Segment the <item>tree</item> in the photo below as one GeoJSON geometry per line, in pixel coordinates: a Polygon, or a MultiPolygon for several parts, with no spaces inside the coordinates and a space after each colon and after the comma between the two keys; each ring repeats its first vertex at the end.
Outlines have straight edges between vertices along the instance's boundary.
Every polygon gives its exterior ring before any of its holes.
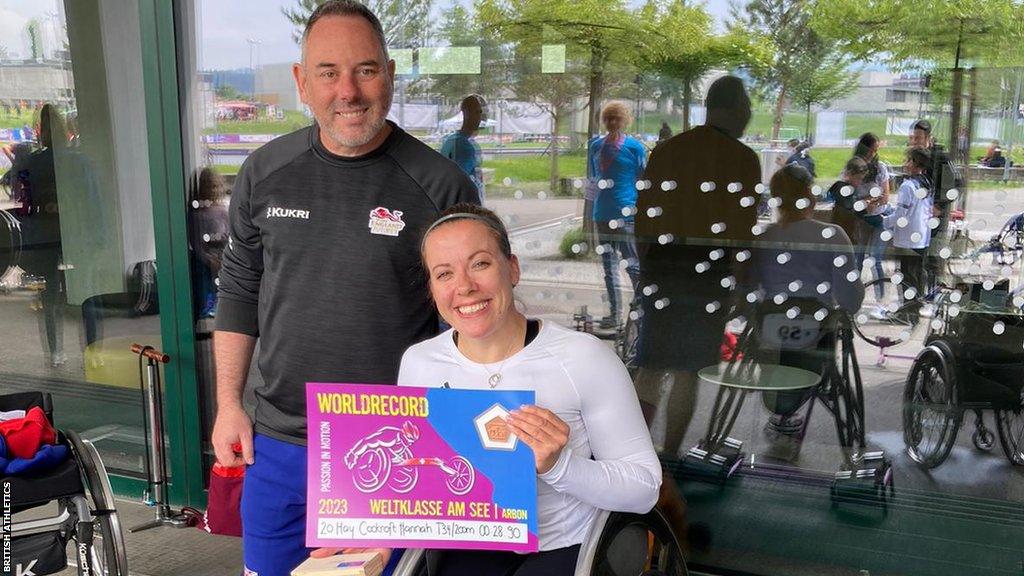
{"type": "Polygon", "coordinates": [[[243,100],[247,99],[247,96],[238,91],[235,87],[229,84],[223,84],[215,88],[215,93],[218,98],[225,100],[243,100]]]}
{"type": "MultiPolygon", "coordinates": [[[[422,45],[428,36],[430,16],[433,0],[368,0],[363,2],[379,19],[383,28],[386,42],[389,47],[410,47],[422,45]]],[[[326,0],[296,0],[296,8],[281,8],[282,13],[295,27],[292,34],[293,39],[299,45],[307,21],[312,12],[326,0]]]]}
{"type": "Polygon", "coordinates": [[[732,21],[729,25],[729,30],[736,35],[749,35],[752,42],[768,45],[767,58],[750,63],[749,71],[759,85],[758,87],[765,95],[775,97],[775,103],[771,135],[772,139],[777,138],[787,103],[791,98],[794,85],[803,80],[802,75],[807,72],[801,68],[801,54],[807,51],[816,40],[808,25],[810,0],[748,0],[743,6],[733,2],[731,9],[732,21]]]}
{"type": "Polygon", "coordinates": [[[739,62],[746,40],[739,35],[716,36],[713,31],[714,23],[704,4],[691,4],[684,0],[673,2],[666,0],[649,0],[641,9],[642,19],[653,23],[652,27],[658,32],[651,38],[644,51],[638,51],[637,64],[641,68],[675,80],[681,89],[683,113],[683,131],[690,129],[690,109],[693,99],[694,88],[698,81],[714,68],[739,62]]]}
{"type": "Polygon", "coordinates": [[[538,40],[545,36],[552,43],[564,43],[582,48],[586,52],[588,81],[587,104],[589,115],[587,133],[588,139],[599,131],[599,104],[603,98],[606,68],[610,61],[630,62],[634,51],[643,49],[650,37],[657,32],[627,9],[624,0],[482,0],[479,6],[481,21],[509,42],[527,41],[539,46],[538,40]]]}
{"type": "Polygon", "coordinates": [[[500,87],[507,85],[509,60],[505,49],[493,35],[484,33],[483,25],[475,19],[473,14],[460,4],[456,4],[442,13],[442,22],[437,32],[440,39],[453,47],[480,47],[482,67],[479,74],[448,74],[426,77],[429,82],[423,83],[422,90],[443,97],[447,105],[456,105],[466,96],[474,93],[486,96],[496,94],[500,87]]]}
{"type": "Polygon", "coordinates": [[[815,37],[815,43],[797,58],[804,61],[798,63],[797,68],[808,71],[808,75],[794,84],[790,93],[793,102],[801,105],[805,110],[806,119],[805,134],[810,134],[811,107],[816,104],[824,105],[850,94],[858,87],[858,74],[851,72],[851,64],[848,57],[828,48],[820,38],[815,37]]]}

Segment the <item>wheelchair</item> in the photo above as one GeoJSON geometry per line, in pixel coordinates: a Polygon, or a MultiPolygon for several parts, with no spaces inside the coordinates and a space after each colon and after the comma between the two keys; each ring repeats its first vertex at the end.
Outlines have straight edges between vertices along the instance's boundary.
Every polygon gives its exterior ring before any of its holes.
{"type": "MultiPolygon", "coordinates": [[[[58,442],[69,448],[70,457],[55,468],[26,476],[7,476],[2,479],[5,499],[10,496],[11,526],[11,566],[16,574],[34,574],[38,576],[60,572],[67,568],[67,544],[72,541],[79,576],[128,576],[128,570],[125,542],[108,477],[96,448],[73,431],[58,431],[58,442]],[[57,516],[25,520],[23,512],[56,502],[57,516]]],[[[52,401],[50,395],[37,392],[24,392],[0,396],[0,410],[26,410],[39,406],[52,423],[52,401]]]]}
{"type": "Polygon", "coordinates": [[[975,418],[972,440],[976,448],[987,451],[994,446],[994,435],[985,424],[982,410],[994,410],[996,429],[1004,454],[1013,465],[1024,465],[1024,353],[1019,346],[1024,333],[1024,316],[1018,313],[983,309],[951,311],[952,305],[944,304],[936,312],[936,330],[929,336],[909,371],[903,394],[902,416],[904,441],[909,458],[927,470],[941,465],[951,452],[967,410],[973,411],[975,418]]]}
{"type": "Polygon", "coordinates": [[[769,301],[756,304],[746,310],[749,316],[738,338],[737,349],[725,372],[755,380],[754,371],[758,366],[774,364],[802,369],[820,375],[817,384],[799,391],[774,392],[761,390],[762,404],[781,421],[799,415],[795,429],[785,432],[800,440],[804,438],[814,406],[819,403],[832,415],[843,458],[841,468],[832,477],[830,490],[833,506],[844,500],[857,501],[866,498],[877,501],[887,511],[887,501],[895,496],[891,464],[882,451],[867,451],[863,384],[854,345],[854,329],[849,315],[839,307],[829,307],[814,298],[792,298],[779,304],[769,301]]]}
{"type": "MultiPolygon", "coordinates": [[[[580,549],[574,576],[687,576],[688,572],[680,545],[668,521],[660,511],[655,509],[645,514],[640,514],[600,511],[580,549]]],[[[395,569],[394,576],[429,576],[435,553],[419,549],[407,549],[395,569]]]]}

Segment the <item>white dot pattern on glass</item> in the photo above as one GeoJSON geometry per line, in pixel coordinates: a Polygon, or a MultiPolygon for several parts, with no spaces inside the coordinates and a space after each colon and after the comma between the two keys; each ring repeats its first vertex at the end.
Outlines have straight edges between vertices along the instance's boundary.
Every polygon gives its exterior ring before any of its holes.
{"type": "Polygon", "coordinates": [[[633,206],[627,206],[622,208],[621,212],[624,217],[630,217],[635,215],[638,211],[637,207],[633,206]]]}
{"type": "Polygon", "coordinates": [[[893,237],[893,235],[890,230],[885,230],[880,233],[880,239],[885,242],[891,241],[893,237]]]}
{"type": "Polygon", "coordinates": [[[815,184],[812,188],[812,194],[815,196],[821,196],[823,191],[821,187],[815,184]]]}
{"type": "Polygon", "coordinates": [[[717,301],[713,301],[708,303],[705,307],[706,312],[710,314],[716,312],[721,308],[721,304],[717,301]]]}
{"type": "Polygon", "coordinates": [[[597,185],[598,189],[602,190],[607,189],[608,185],[606,180],[602,178],[598,180],[597,185]]]}
{"type": "Polygon", "coordinates": [[[669,181],[663,181],[661,185],[662,191],[670,191],[676,189],[677,185],[676,181],[671,180],[669,181]]]}
{"type": "Polygon", "coordinates": [[[743,250],[736,253],[736,260],[740,262],[744,262],[750,258],[750,252],[747,250],[743,250]]]}
{"type": "Polygon", "coordinates": [[[958,303],[962,300],[963,294],[958,290],[954,290],[956,291],[951,292],[949,296],[950,301],[954,303],[958,303]]]}
{"type": "Polygon", "coordinates": [[[522,190],[516,190],[513,195],[514,199],[519,200],[521,200],[524,196],[522,190]]]}
{"type": "Polygon", "coordinates": [[[672,243],[675,237],[671,234],[663,234],[658,237],[658,242],[662,245],[666,245],[672,243]]]}
{"type": "Polygon", "coordinates": [[[998,335],[1002,335],[1005,331],[1005,326],[1004,322],[1000,321],[996,321],[993,325],[992,330],[994,334],[998,335]]]}
{"type": "Polygon", "coordinates": [[[701,262],[695,265],[695,271],[701,274],[709,270],[711,266],[709,262],[701,262]]]}
{"type": "Polygon", "coordinates": [[[810,201],[805,198],[800,198],[795,203],[797,210],[801,210],[805,209],[810,206],[810,201]]]}
{"type": "Polygon", "coordinates": [[[858,200],[856,201],[855,201],[853,206],[855,211],[860,212],[865,210],[866,208],[866,203],[862,200],[858,200]]]}
{"type": "Polygon", "coordinates": [[[779,293],[774,296],[772,300],[777,305],[781,305],[788,300],[788,295],[784,293],[779,293]]]}
{"type": "Polygon", "coordinates": [[[740,199],[739,203],[741,207],[748,208],[754,205],[756,201],[753,197],[749,196],[745,196],[740,199]]]}
{"type": "Polygon", "coordinates": [[[838,255],[833,259],[833,263],[835,267],[840,268],[847,263],[847,257],[843,255],[838,255]]]}
{"type": "Polygon", "coordinates": [[[709,257],[712,261],[716,261],[723,258],[725,255],[725,251],[722,249],[715,249],[709,252],[709,257]]]}
{"type": "Polygon", "coordinates": [[[211,237],[210,234],[206,233],[202,236],[203,241],[207,243],[211,241],[211,237]]]}
{"type": "Polygon", "coordinates": [[[608,222],[608,224],[609,228],[614,230],[620,228],[624,221],[617,219],[608,222]]]}
{"type": "Polygon", "coordinates": [[[728,276],[721,279],[720,284],[723,288],[732,288],[735,284],[735,278],[732,276],[728,276]]]}
{"type": "Polygon", "coordinates": [[[923,238],[922,234],[916,231],[912,233],[910,238],[912,242],[916,243],[920,242],[923,238]]]}
{"type": "Polygon", "coordinates": [[[826,227],[822,229],[821,234],[822,238],[827,239],[832,238],[835,234],[835,229],[832,227],[826,227]]]}
{"type": "Polygon", "coordinates": [[[928,220],[928,224],[929,228],[933,230],[937,228],[940,224],[940,220],[937,218],[933,217],[928,220]]]}
{"type": "Polygon", "coordinates": [[[661,310],[669,306],[670,302],[669,298],[665,297],[659,299],[655,301],[654,305],[656,309],[661,310]]]}
{"type": "Polygon", "coordinates": [[[760,300],[760,294],[757,292],[751,292],[746,295],[746,299],[748,303],[754,303],[760,300]]]}
{"type": "Polygon", "coordinates": [[[891,278],[891,282],[895,285],[896,285],[900,284],[903,280],[904,277],[902,273],[898,272],[896,272],[891,278]]]}
{"type": "Polygon", "coordinates": [[[798,307],[792,307],[788,309],[787,308],[786,314],[787,318],[791,319],[795,319],[799,314],[800,311],[798,307]]]}
{"type": "Polygon", "coordinates": [[[764,228],[763,226],[759,224],[755,224],[751,229],[751,233],[755,236],[759,236],[760,235],[764,232],[764,228]]]}
{"type": "Polygon", "coordinates": [[[651,207],[647,209],[646,214],[648,218],[654,218],[662,215],[663,209],[660,207],[654,206],[656,207],[651,207]]]}
{"type": "Polygon", "coordinates": [[[939,252],[939,256],[943,259],[947,259],[951,257],[952,253],[952,250],[948,247],[943,247],[939,252]]]}
{"type": "Polygon", "coordinates": [[[651,284],[644,287],[642,291],[645,296],[650,296],[658,292],[658,284],[651,284]]]}
{"type": "Polygon", "coordinates": [[[504,178],[503,179],[503,185],[507,186],[511,186],[513,182],[511,177],[506,177],[504,178]]]}
{"type": "Polygon", "coordinates": [[[815,320],[820,322],[824,320],[828,316],[828,312],[825,308],[821,308],[815,312],[814,316],[815,320]]]}
{"type": "Polygon", "coordinates": [[[776,258],[777,263],[784,265],[790,261],[791,257],[790,253],[784,252],[777,255],[776,258]]]}
{"type": "Polygon", "coordinates": [[[192,203],[192,207],[196,209],[200,208],[200,204],[198,200],[193,200],[192,203]]]}
{"type": "Polygon", "coordinates": [[[711,225],[711,232],[715,234],[720,234],[726,230],[726,224],[723,222],[719,222],[711,225]]]}
{"type": "Polygon", "coordinates": [[[580,178],[577,178],[573,179],[573,187],[576,189],[581,189],[583,186],[583,180],[580,178]]]}
{"type": "Polygon", "coordinates": [[[735,182],[728,184],[727,189],[729,193],[736,193],[742,191],[742,184],[738,182],[735,182]]]}
{"type": "Polygon", "coordinates": [[[896,223],[897,227],[901,228],[905,228],[909,225],[909,221],[908,218],[904,217],[899,217],[901,218],[898,218],[896,223]]]}
{"type": "Polygon", "coordinates": [[[545,200],[548,196],[548,195],[546,191],[541,191],[537,193],[537,198],[540,200],[545,200]]]}
{"type": "Polygon", "coordinates": [[[793,280],[788,284],[788,288],[790,292],[795,292],[799,291],[802,287],[803,283],[801,280],[793,280]]]}
{"type": "Polygon", "coordinates": [[[816,286],[816,290],[818,294],[824,295],[829,292],[830,286],[831,285],[827,282],[821,282],[816,286]]]}
{"type": "Polygon", "coordinates": [[[857,281],[860,275],[857,271],[852,270],[847,273],[846,278],[850,283],[857,281]]]}
{"type": "Polygon", "coordinates": [[[956,200],[959,196],[959,190],[958,190],[954,188],[947,191],[946,196],[948,200],[956,200]]]}
{"type": "Polygon", "coordinates": [[[715,190],[716,186],[715,182],[709,181],[705,181],[700,186],[700,191],[707,193],[715,190]]]}
{"type": "Polygon", "coordinates": [[[854,193],[854,189],[852,186],[846,185],[840,188],[840,194],[845,197],[849,197],[850,196],[854,193]]]}
{"type": "Polygon", "coordinates": [[[917,188],[914,193],[915,197],[919,199],[924,199],[928,196],[930,192],[925,188],[917,188]]]}
{"type": "Polygon", "coordinates": [[[881,196],[882,195],[882,191],[879,187],[875,186],[870,189],[869,194],[872,198],[877,198],[881,196]]]}

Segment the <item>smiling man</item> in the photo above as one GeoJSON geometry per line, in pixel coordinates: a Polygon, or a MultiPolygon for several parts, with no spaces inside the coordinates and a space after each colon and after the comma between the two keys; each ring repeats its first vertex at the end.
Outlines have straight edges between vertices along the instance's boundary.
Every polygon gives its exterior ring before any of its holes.
{"type": "Polygon", "coordinates": [[[217,384],[217,415],[211,440],[219,463],[229,466],[248,465],[242,503],[245,574],[286,575],[310,554],[304,545],[306,473],[306,424],[304,394],[305,382],[395,383],[401,354],[410,345],[437,333],[438,323],[419,264],[420,234],[445,208],[462,201],[478,202],[475,186],[458,167],[387,120],[393,92],[395,63],[388,58],[382,27],[373,13],[354,0],[337,0],[325,2],[311,14],[302,39],[302,62],[293,67],[300,96],[313,112],[315,124],[269,142],[246,159],[231,195],[229,244],[224,254],[214,346],[217,384]],[[256,400],[254,420],[243,409],[242,394],[257,339],[261,342],[258,364],[263,380],[252,384],[256,400]],[[231,449],[234,443],[242,445],[240,455],[231,449]]]}

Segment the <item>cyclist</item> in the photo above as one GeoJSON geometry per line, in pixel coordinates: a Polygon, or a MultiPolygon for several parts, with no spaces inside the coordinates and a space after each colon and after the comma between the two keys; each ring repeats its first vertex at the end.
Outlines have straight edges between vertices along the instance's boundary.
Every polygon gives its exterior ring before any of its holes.
{"type": "Polygon", "coordinates": [[[538,501],[539,552],[525,555],[510,552],[446,551],[439,559],[439,575],[572,574],[582,544],[599,510],[647,513],[656,503],[663,474],[626,368],[612,350],[593,336],[523,316],[514,306],[513,290],[521,274],[502,221],[491,211],[466,203],[449,208],[424,234],[421,255],[429,277],[430,291],[439,313],[453,327],[438,336],[410,347],[403,356],[398,379],[399,385],[442,386],[447,382],[453,388],[535,390],[538,404],[513,411],[506,421],[512,432],[534,451],[538,501]]]}
{"type": "Polygon", "coordinates": [[[405,421],[400,429],[390,426],[382,428],[373,434],[363,439],[347,453],[344,459],[346,466],[350,469],[354,468],[362,455],[369,451],[385,447],[395,460],[402,449],[410,447],[418,439],[420,434],[418,428],[411,422],[405,421]]]}

